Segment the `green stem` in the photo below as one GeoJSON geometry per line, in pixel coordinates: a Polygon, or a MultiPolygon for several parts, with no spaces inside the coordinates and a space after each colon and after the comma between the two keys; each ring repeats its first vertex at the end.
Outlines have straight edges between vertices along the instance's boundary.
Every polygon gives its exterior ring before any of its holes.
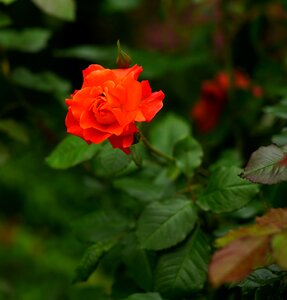
{"type": "Polygon", "coordinates": [[[201,188],[203,186],[200,184],[192,184],[188,185],[182,189],[176,192],[176,194],[184,194],[193,192],[201,188]]]}
{"type": "Polygon", "coordinates": [[[141,131],[140,134],[141,139],[146,147],[150,150],[150,152],[156,155],[157,156],[161,157],[170,162],[174,162],[174,158],[164,153],[157,149],[151,144],[150,143],[142,133],[141,131]]]}

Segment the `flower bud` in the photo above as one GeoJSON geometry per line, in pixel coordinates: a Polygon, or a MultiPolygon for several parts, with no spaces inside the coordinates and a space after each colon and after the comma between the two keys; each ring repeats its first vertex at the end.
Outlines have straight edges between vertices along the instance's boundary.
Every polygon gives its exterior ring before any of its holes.
{"type": "Polygon", "coordinates": [[[131,58],[128,54],[121,49],[120,45],[120,41],[118,39],[117,43],[118,53],[116,61],[117,66],[120,68],[129,68],[131,64],[132,59],[131,58]]]}

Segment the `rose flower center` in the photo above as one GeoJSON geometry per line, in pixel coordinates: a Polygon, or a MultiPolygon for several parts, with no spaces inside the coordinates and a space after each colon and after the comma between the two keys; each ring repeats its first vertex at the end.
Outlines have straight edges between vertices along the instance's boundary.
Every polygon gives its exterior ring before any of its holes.
{"type": "Polygon", "coordinates": [[[116,118],[115,118],[113,113],[110,111],[112,108],[108,103],[104,95],[98,96],[93,106],[93,110],[95,118],[99,124],[106,125],[112,124],[112,123],[116,122],[116,118]]]}

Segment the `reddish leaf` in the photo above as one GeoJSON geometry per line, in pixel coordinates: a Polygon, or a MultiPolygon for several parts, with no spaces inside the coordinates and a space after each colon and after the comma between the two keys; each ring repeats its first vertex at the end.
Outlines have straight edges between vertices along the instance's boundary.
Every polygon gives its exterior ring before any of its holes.
{"type": "Polygon", "coordinates": [[[256,183],[269,184],[273,184],[278,183],[282,181],[287,181],[286,149],[282,149],[276,145],[274,144],[265,147],[261,147],[252,154],[250,159],[242,175],[241,176],[251,181],[256,183]]]}
{"type": "Polygon", "coordinates": [[[272,224],[268,225],[269,224],[263,225],[254,224],[246,227],[237,228],[239,229],[230,230],[227,234],[222,237],[218,238],[215,243],[217,247],[223,247],[227,245],[233,241],[240,238],[247,237],[253,237],[266,236],[279,232],[280,230],[279,228],[272,224]]]}
{"type": "Polygon", "coordinates": [[[287,155],[285,155],[285,156],[279,163],[279,165],[283,166],[287,166],[287,155]]]}
{"type": "Polygon", "coordinates": [[[253,270],[257,266],[264,264],[267,253],[269,249],[269,236],[262,236],[260,237],[244,237],[234,241],[227,246],[220,250],[215,253],[212,259],[211,263],[209,267],[209,280],[215,288],[224,283],[232,282],[241,280],[253,270]]]}
{"type": "Polygon", "coordinates": [[[261,217],[257,217],[256,219],[256,223],[261,226],[267,225],[270,226],[272,225],[280,229],[286,228],[287,226],[287,209],[279,208],[277,209],[271,209],[268,213],[261,217]]]}

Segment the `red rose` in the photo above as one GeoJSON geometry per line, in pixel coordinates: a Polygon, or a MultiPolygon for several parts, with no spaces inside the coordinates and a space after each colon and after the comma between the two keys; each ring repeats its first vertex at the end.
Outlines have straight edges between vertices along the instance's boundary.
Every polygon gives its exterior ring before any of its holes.
{"type": "Polygon", "coordinates": [[[100,143],[108,139],[114,148],[119,148],[128,154],[130,151],[129,147],[133,144],[134,138],[134,133],[138,132],[135,122],[150,122],[163,105],[164,94],[162,91],[152,92],[149,82],[146,80],[140,82],[137,80],[139,75],[142,71],[142,67],[135,65],[131,68],[119,69],[106,69],[102,66],[93,64],[83,71],[84,82],[81,89],[76,91],[72,96],[72,99],[67,99],[68,112],[66,118],[66,122],[67,132],[79,136],[89,143],[100,143]]]}

